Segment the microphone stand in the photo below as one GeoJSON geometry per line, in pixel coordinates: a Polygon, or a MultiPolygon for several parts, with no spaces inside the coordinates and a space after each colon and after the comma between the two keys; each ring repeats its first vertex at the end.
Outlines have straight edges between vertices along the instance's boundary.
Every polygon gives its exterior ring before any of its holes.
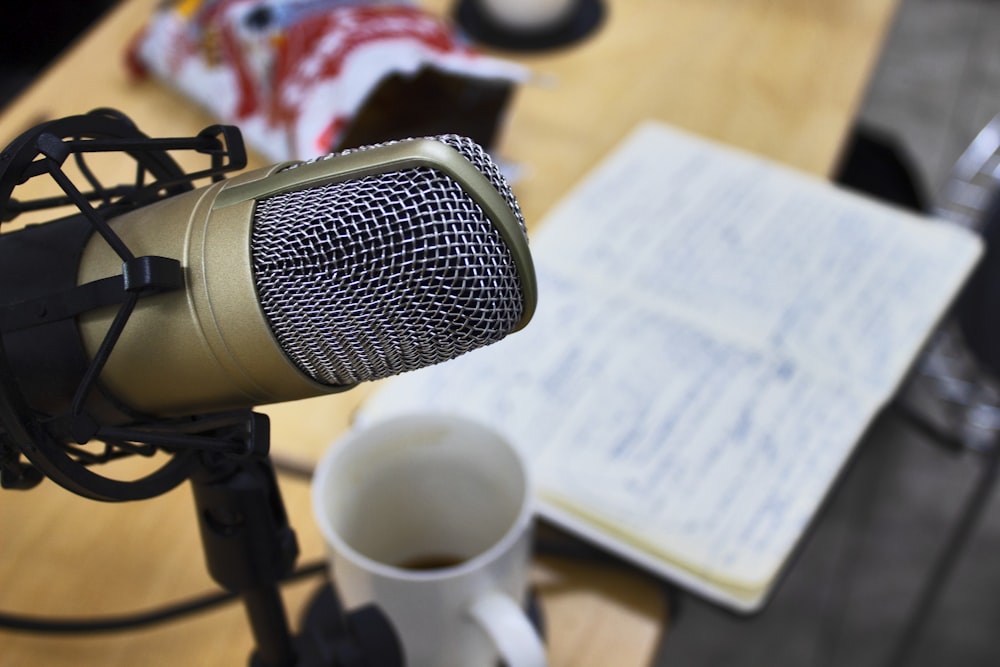
{"type": "MultiPolygon", "coordinates": [[[[268,454],[270,437],[268,417],[246,410],[173,419],[139,419],[125,428],[102,424],[95,414],[115,414],[119,407],[106,399],[98,413],[90,410],[101,370],[138,301],[145,296],[183,287],[180,261],[168,258],[133,255],[89,202],[98,200],[106,211],[117,205],[139,206],[191,189],[196,178],[222,179],[222,172],[245,167],[246,155],[239,130],[228,126],[210,126],[194,138],[152,139],[141,133],[127,117],[113,110],[99,109],[84,115],[50,121],[25,132],[0,153],[0,224],[22,214],[73,204],[123,259],[123,275],[77,286],[73,277],[64,288],[60,278],[33,286],[40,295],[0,307],[0,488],[30,489],[46,477],[80,496],[115,503],[156,497],[187,480],[191,483],[207,567],[216,583],[242,598],[256,645],[248,663],[253,667],[400,667],[403,663],[399,642],[387,618],[374,606],[343,613],[331,584],[322,587],[308,609],[298,638],[291,632],[279,584],[291,574],[299,551],[268,454]],[[68,377],[82,376],[74,390],[68,412],[49,413],[31,406],[12,370],[3,334],[23,328],[63,325],[87,310],[114,305],[120,309],[94,358],[66,362],[68,377]],[[171,455],[168,462],[144,478],[125,482],[96,473],[90,467],[124,456],[153,454],[158,449],[171,455]],[[85,162],[85,153],[117,152],[133,158],[138,166],[133,184],[106,187],[85,162]],[[19,202],[11,194],[20,183],[48,174],[65,195],[19,202]],[[168,154],[168,150],[192,150],[210,157],[210,168],[186,174],[168,154]],[[92,188],[82,192],[61,168],[71,158],[92,188]],[[104,454],[95,454],[73,443],[104,442],[104,454]]],[[[65,340],[47,328],[41,342],[65,345],[65,340]]],[[[76,266],[60,253],[59,265],[76,266]]],[[[59,392],[47,386],[45,395],[59,392]]],[[[52,236],[63,236],[60,227],[52,236]]]]}
{"type": "MultiPolygon", "coordinates": [[[[398,640],[388,620],[375,607],[365,607],[347,614],[342,614],[331,586],[325,586],[314,601],[300,637],[293,637],[278,586],[292,571],[299,551],[296,536],[289,523],[270,458],[266,455],[239,456],[230,454],[202,453],[190,478],[208,572],[219,585],[242,598],[256,644],[250,663],[251,667],[395,667],[403,664],[398,640]]],[[[250,430],[250,452],[267,452],[269,435],[266,416],[251,413],[254,425],[250,430]]]]}
{"type": "Polygon", "coordinates": [[[238,460],[228,456],[214,456],[202,454],[190,478],[207,568],[213,579],[226,590],[242,597],[257,647],[251,663],[255,667],[291,667],[298,664],[285,611],[278,586],[280,581],[291,573],[299,550],[295,534],[288,522],[269,458],[260,457],[238,460]]]}

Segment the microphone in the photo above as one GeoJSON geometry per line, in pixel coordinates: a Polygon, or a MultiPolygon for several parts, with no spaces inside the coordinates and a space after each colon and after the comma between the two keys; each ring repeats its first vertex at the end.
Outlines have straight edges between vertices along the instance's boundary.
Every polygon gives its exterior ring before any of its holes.
{"type": "MultiPolygon", "coordinates": [[[[442,362],[499,340],[526,325],[536,308],[536,285],[523,216],[510,187],[486,152],[469,138],[447,135],[353,149],[313,160],[270,166],[120,213],[102,208],[111,229],[136,256],[179,260],[183,286],[139,299],[100,371],[98,392],[88,398],[87,411],[111,423],[210,413],[316,396],[442,362]]],[[[96,307],[53,319],[58,283],[79,291],[122,290],[123,258],[79,215],[0,235],[0,331],[10,370],[31,409],[49,415],[63,415],[72,401],[74,389],[115,323],[116,308],[95,296],[96,307]]]]}
{"type": "Polygon", "coordinates": [[[149,139],[120,112],[101,110],[48,122],[25,132],[0,153],[0,220],[7,222],[20,214],[73,204],[80,213],[0,235],[0,488],[29,489],[47,477],[78,495],[108,502],[153,498],[190,479],[209,573],[224,589],[242,595],[257,645],[253,662],[324,664],[340,649],[398,658],[393,630],[374,607],[342,617],[323,597],[311,612],[299,643],[291,635],[277,585],[291,573],[298,551],[270,461],[268,419],[249,409],[257,405],[315,396],[442,362],[499,340],[529,323],[536,304],[536,285],[523,216],[509,186],[482,147],[456,135],[399,141],[346,151],[307,162],[289,162],[256,170],[194,190],[194,180],[245,166],[245,152],[237,128],[213,125],[191,139],[149,139]],[[134,182],[107,187],[84,156],[114,152],[135,162],[134,182]],[[90,467],[128,456],[160,453],[153,470],[128,479],[93,472],[90,467]],[[16,187],[47,174],[65,194],[22,202],[11,197],[16,187]],[[211,168],[186,175],[166,151],[187,149],[210,156],[211,168]],[[82,192],[70,174],[90,186],[82,192]]]}

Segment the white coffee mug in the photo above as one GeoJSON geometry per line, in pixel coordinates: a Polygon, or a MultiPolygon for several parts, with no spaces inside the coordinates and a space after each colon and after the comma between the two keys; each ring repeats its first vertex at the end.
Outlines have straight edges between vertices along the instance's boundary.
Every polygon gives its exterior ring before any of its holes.
{"type": "Polygon", "coordinates": [[[496,23],[510,29],[530,31],[534,30],[538,31],[549,29],[565,20],[571,10],[575,8],[578,0],[477,0],[481,10],[486,14],[496,23]]]}
{"type": "Polygon", "coordinates": [[[408,667],[495,667],[501,657],[508,667],[543,667],[546,663],[544,645],[525,612],[531,547],[532,497],[529,469],[515,448],[491,429],[467,419],[441,415],[415,415],[396,418],[348,433],[325,453],[316,469],[312,489],[313,511],[328,548],[336,588],[346,609],[373,603],[385,613],[399,636],[408,667]]]}

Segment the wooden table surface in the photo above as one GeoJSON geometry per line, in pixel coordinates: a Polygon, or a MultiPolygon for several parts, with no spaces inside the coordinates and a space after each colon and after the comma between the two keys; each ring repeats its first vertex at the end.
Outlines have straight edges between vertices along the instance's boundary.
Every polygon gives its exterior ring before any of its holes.
{"type": "MultiPolygon", "coordinates": [[[[896,6],[895,0],[614,0],[600,31],[574,47],[538,54],[500,54],[530,66],[537,76],[519,91],[509,111],[501,147],[503,156],[525,167],[516,191],[530,227],[639,121],[652,117],[759,153],[813,173],[828,174],[834,166],[896,6]]],[[[216,588],[204,568],[190,494],[185,486],[149,501],[109,505],[79,498],[48,482],[29,492],[1,491],[0,611],[63,616],[113,614],[154,607],[216,588]]],[[[0,116],[0,143],[43,120],[110,106],[125,111],[151,136],[189,136],[216,120],[157,82],[129,80],[122,60],[124,45],[148,16],[157,0],[128,0],[97,24],[0,116]]],[[[670,616],[659,583],[638,572],[550,559],[539,561],[534,572],[547,622],[550,662],[556,667],[648,666],[670,616]]],[[[93,636],[46,636],[0,631],[0,665],[244,665],[253,643],[241,607],[229,607],[144,630],[93,636]]],[[[352,410],[375,388],[369,384],[346,393],[264,408],[272,420],[273,452],[312,461],[346,428],[352,410]]],[[[306,482],[283,476],[281,489],[306,562],[322,557],[322,543],[312,522],[306,482]]],[[[285,599],[293,621],[319,582],[314,578],[285,587],[285,599]]],[[[443,15],[451,3],[435,0],[424,6],[443,15]]]]}

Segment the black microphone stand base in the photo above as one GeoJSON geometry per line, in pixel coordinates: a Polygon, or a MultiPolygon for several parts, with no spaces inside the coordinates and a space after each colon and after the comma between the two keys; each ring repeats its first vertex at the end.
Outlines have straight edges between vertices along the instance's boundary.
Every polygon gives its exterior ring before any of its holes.
{"type": "Polygon", "coordinates": [[[314,595],[310,601],[301,620],[300,631],[295,640],[298,667],[397,667],[404,664],[399,643],[384,617],[375,607],[369,606],[345,613],[332,584],[328,580],[314,595]]]}
{"type": "MultiPolygon", "coordinates": [[[[327,581],[314,595],[308,604],[301,620],[301,629],[296,644],[300,667],[387,667],[405,664],[402,660],[398,643],[393,636],[391,641],[387,641],[384,616],[373,607],[363,607],[352,612],[345,613],[331,582],[327,581]],[[350,643],[344,640],[349,637],[350,643]]],[[[532,590],[527,599],[527,616],[541,637],[545,637],[544,617],[538,597],[532,590]]]]}
{"type": "Polygon", "coordinates": [[[535,30],[525,29],[515,29],[501,25],[483,12],[480,6],[480,0],[460,0],[455,13],[455,20],[469,37],[480,43],[501,49],[513,51],[538,51],[565,47],[573,44],[588,36],[600,26],[605,16],[605,8],[602,0],[578,0],[574,9],[566,18],[553,25],[535,30]]]}

